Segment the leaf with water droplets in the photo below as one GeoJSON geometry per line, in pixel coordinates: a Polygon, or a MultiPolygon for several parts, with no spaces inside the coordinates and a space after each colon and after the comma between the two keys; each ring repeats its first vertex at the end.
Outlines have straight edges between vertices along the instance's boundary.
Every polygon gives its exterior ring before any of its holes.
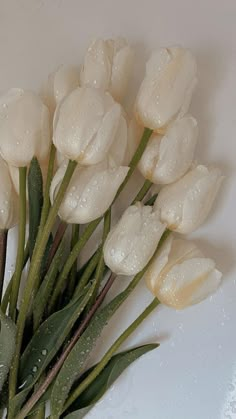
{"type": "Polygon", "coordinates": [[[57,274],[61,267],[64,262],[64,255],[66,254],[65,249],[65,237],[61,242],[54,257],[49,269],[45,277],[40,286],[33,304],[33,309],[34,325],[40,325],[44,313],[46,309],[46,303],[48,300],[53,289],[53,288],[57,274]]]}
{"type": "Polygon", "coordinates": [[[36,157],[34,157],[31,161],[28,174],[28,187],[29,209],[29,249],[30,257],[32,257],[33,252],[36,239],[40,222],[42,205],[43,205],[43,183],[42,174],[40,166],[36,157]]]}
{"type": "Polygon", "coordinates": [[[10,318],[4,315],[0,308],[0,391],[2,390],[3,386],[8,374],[11,363],[12,358],[14,354],[15,348],[15,343],[16,329],[15,325],[10,318]]]}
{"type": "MultiPolygon", "coordinates": [[[[90,385],[69,408],[68,414],[65,419],[81,419],[87,414],[89,410],[93,408],[95,404],[105,393],[109,388],[124,371],[126,368],[140,357],[149,352],[157,348],[160,344],[148,344],[122,352],[112,357],[108,364],[104,369],[98,376],[90,385]]],[[[80,379],[76,384],[73,389],[74,390],[92,371],[96,366],[89,369],[80,379]]]]}
{"type": "Polygon", "coordinates": [[[94,289],[95,284],[89,284],[85,289],[82,295],[70,302],[66,307],[50,316],[38,329],[29,343],[21,358],[19,373],[19,383],[22,391],[13,398],[10,403],[10,410],[13,417],[20,408],[27,395],[62,345],[66,339],[74,324],[85,308],[94,289]]]}
{"type": "Polygon", "coordinates": [[[74,383],[78,378],[81,373],[84,366],[89,357],[91,352],[107,323],[116,311],[126,299],[132,291],[133,288],[127,287],[127,289],[122,292],[104,307],[99,310],[95,315],[87,328],[73,348],[64,363],[55,381],[51,398],[51,419],[59,418],[60,415],[71,388],[74,383]],[[59,400],[63,402],[59,404],[59,400]]]}

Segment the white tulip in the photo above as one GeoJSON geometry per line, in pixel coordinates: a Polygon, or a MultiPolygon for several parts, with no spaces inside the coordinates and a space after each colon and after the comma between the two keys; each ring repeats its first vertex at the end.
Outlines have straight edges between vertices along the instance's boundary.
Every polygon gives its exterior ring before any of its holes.
{"type": "Polygon", "coordinates": [[[177,180],[184,175],[191,165],[193,160],[195,148],[197,140],[198,131],[197,122],[192,116],[186,116],[173,122],[168,128],[164,136],[154,134],[151,138],[143,154],[138,167],[143,176],[147,179],[156,184],[168,184],[177,180]]]}
{"type": "Polygon", "coordinates": [[[172,47],[170,48],[162,48],[153,53],[146,66],[146,75],[140,87],[135,106],[136,112],[136,116],[141,125],[145,126],[157,132],[164,128],[173,120],[180,116],[182,116],[188,111],[193,91],[197,81],[196,74],[196,61],[190,51],[179,47],[172,47]]]}
{"type": "Polygon", "coordinates": [[[163,245],[159,253],[152,263],[145,275],[147,285],[151,292],[158,298],[161,303],[176,309],[182,309],[186,307],[200,302],[214,292],[218,287],[221,281],[222,275],[215,267],[215,262],[211,259],[205,258],[199,249],[191,242],[184,240],[174,240],[170,236],[163,245]]]}
{"type": "Polygon", "coordinates": [[[48,156],[50,145],[50,135],[49,112],[47,108],[42,102],[38,96],[32,92],[19,89],[10,89],[7,93],[0,97],[0,153],[5,161],[9,164],[16,167],[23,167],[29,164],[33,157],[37,157],[41,161],[45,160],[48,156]]]}
{"type": "Polygon", "coordinates": [[[160,220],[160,215],[158,210],[153,211],[152,206],[145,206],[139,202],[136,204],[131,206],[125,211],[117,225],[112,229],[108,236],[104,246],[104,259],[106,264],[111,270],[117,274],[126,275],[135,275],[143,269],[152,257],[157,247],[159,241],[165,229],[165,225],[160,220]]]}
{"type": "Polygon", "coordinates": [[[0,156],[0,177],[1,181],[0,196],[0,230],[7,230],[14,226],[17,222],[18,204],[18,199],[16,194],[9,174],[8,167],[0,156]]]}
{"type": "Polygon", "coordinates": [[[114,101],[110,94],[99,89],[89,88],[82,87],[76,89],[65,98],[62,101],[57,108],[54,118],[54,129],[53,140],[56,147],[63,156],[69,159],[74,160],[84,165],[96,164],[100,162],[106,157],[109,150],[114,141],[121,122],[121,106],[114,101]]]}
{"type": "Polygon", "coordinates": [[[128,81],[131,73],[133,61],[133,52],[131,48],[124,39],[119,38],[115,40],[106,40],[98,39],[93,42],[88,49],[85,57],[84,64],[81,71],[80,80],[82,86],[89,86],[102,89],[105,91],[109,91],[114,98],[118,101],[120,101],[126,92],[128,81]]]}
{"type": "Polygon", "coordinates": [[[163,187],[158,196],[155,203],[155,208],[160,210],[161,220],[166,223],[169,229],[186,234],[195,230],[204,222],[210,211],[222,181],[223,177],[220,170],[216,168],[208,168],[205,166],[199,165],[191,170],[176,182],[172,184],[163,187]]]}
{"type": "MultiPolygon", "coordinates": [[[[122,183],[126,176],[129,168],[124,166],[116,167],[112,166],[106,161],[104,161],[99,164],[88,167],[77,167],[73,175],[59,210],[59,216],[68,223],[84,224],[94,220],[103,215],[110,206],[114,198],[119,187],[122,183]]],[[[50,194],[51,202],[53,202],[65,173],[66,168],[66,164],[63,164],[56,173],[51,184],[50,194]]]]}
{"type": "Polygon", "coordinates": [[[43,101],[47,106],[51,112],[53,114],[58,103],[66,96],[72,91],[79,86],[79,69],[74,66],[66,66],[62,65],[54,72],[49,75],[48,79],[42,88],[42,92],[41,94],[43,101]]]}

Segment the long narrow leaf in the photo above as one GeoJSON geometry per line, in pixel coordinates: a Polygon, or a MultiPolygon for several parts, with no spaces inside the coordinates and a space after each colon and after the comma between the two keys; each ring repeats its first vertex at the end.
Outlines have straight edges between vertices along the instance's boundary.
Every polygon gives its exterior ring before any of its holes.
{"type": "MultiPolygon", "coordinates": [[[[104,369],[101,373],[92,383],[80,396],[72,405],[70,408],[70,412],[77,411],[77,413],[80,409],[84,410],[84,408],[91,409],[95,404],[105,393],[109,388],[124,371],[130,365],[140,357],[149,352],[155,349],[160,345],[156,344],[148,344],[129,350],[125,351],[114,356],[112,358],[104,369]]],[[[89,370],[82,376],[77,385],[84,380],[88,375],[96,366],[89,370]]],[[[69,415],[67,418],[71,416],[69,415]]]]}
{"type": "Polygon", "coordinates": [[[4,315],[0,308],[0,391],[2,390],[3,386],[8,374],[12,359],[15,349],[15,343],[16,329],[15,325],[11,320],[11,319],[4,315]]]}
{"type": "Polygon", "coordinates": [[[39,328],[28,345],[21,359],[20,368],[20,387],[22,386],[23,390],[12,399],[10,405],[10,410],[12,415],[17,413],[28,394],[45,369],[56,354],[68,335],[75,322],[79,317],[83,311],[94,289],[94,283],[86,288],[83,294],[78,298],[74,300],[63,309],[50,316],[39,328]]]}
{"type": "Polygon", "coordinates": [[[53,419],[58,418],[59,416],[73,384],[77,380],[81,373],[83,368],[89,357],[91,352],[94,347],[104,328],[112,316],[125,300],[132,290],[129,287],[122,292],[104,307],[99,310],[92,320],[87,328],[73,348],[64,363],[56,379],[52,392],[51,400],[52,416],[53,419]]]}
{"type": "Polygon", "coordinates": [[[64,261],[63,255],[65,254],[65,238],[60,244],[48,272],[45,277],[38,291],[35,299],[33,308],[34,324],[36,325],[40,324],[41,321],[46,308],[47,303],[52,291],[58,271],[60,270],[64,261]]]}

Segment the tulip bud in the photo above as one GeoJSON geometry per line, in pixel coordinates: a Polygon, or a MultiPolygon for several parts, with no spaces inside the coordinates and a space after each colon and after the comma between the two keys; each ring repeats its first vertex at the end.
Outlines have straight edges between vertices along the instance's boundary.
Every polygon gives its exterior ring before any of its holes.
{"type": "Polygon", "coordinates": [[[108,236],[104,246],[104,259],[106,264],[111,270],[117,274],[126,275],[135,275],[143,269],[152,257],[157,247],[159,241],[165,229],[165,225],[160,220],[159,210],[152,211],[154,209],[150,206],[145,206],[139,202],[136,204],[131,206],[125,211],[117,225],[112,229],[108,236]]]}
{"type": "Polygon", "coordinates": [[[196,74],[196,62],[190,51],[179,47],[172,47],[170,48],[162,48],[153,53],[146,66],[146,74],[139,91],[136,101],[136,116],[141,125],[145,126],[157,132],[164,128],[173,120],[184,115],[188,111],[193,91],[197,81],[196,74]]]}
{"type": "Polygon", "coordinates": [[[79,86],[79,68],[72,66],[66,66],[62,65],[54,72],[48,76],[47,82],[43,85],[41,94],[43,101],[47,106],[52,114],[53,114],[58,103],[66,96],[79,86]]]}
{"type": "MultiPolygon", "coordinates": [[[[77,167],[74,173],[59,210],[59,215],[66,223],[84,224],[94,220],[103,215],[110,206],[114,198],[119,187],[122,183],[126,176],[129,168],[124,166],[116,167],[111,167],[107,161],[104,161],[99,164],[88,167],[77,167]]],[[[65,173],[66,165],[64,164],[59,168],[54,177],[51,185],[50,194],[51,202],[53,202],[65,173]]]]}
{"type": "Polygon", "coordinates": [[[184,240],[177,240],[169,237],[163,245],[159,253],[148,269],[145,275],[146,282],[149,289],[159,300],[162,303],[176,309],[182,309],[186,307],[200,302],[214,292],[218,287],[221,281],[222,274],[215,267],[215,262],[211,259],[205,258],[199,249],[191,242],[184,240]]]}
{"type": "Polygon", "coordinates": [[[81,71],[80,80],[82,86],[89,86],[97,88],[100,88],[105,91],[109,91],[114,98],[119,102],[125,94],[129,78],[131,73],[133,61],[133,52],[131,48],[124,39],[119,38],[115,40],[106,40],[98,39],[93,42],[88,49],[85,57],[84,64],[81,71]]]}
{"type": "Polygon", "coordinates": [[[186,116],[173,122],[168,128],[164,136],[161,136],[156,134],[152,136],[143,154],[138,167],[143,176],[147,179],[156,184],[168,184],[177,180],[186,173],[186,171],[190,168],[194,156],[194,152],[197,140],[198,131],[197,122],[192,116],[186,116]]]}
{"type": "Polygon", "coordinates": [[[7,230],[14,226],[17,221],[18,205],[18,201],[9,173],[8,168],[6,164],[0,156],[0,177],[1,181],[0,196],[0,230],[7,230]]]}
{"type": "Polygon", "coordinates": [[[166,223],[169,229],[185,234],[190,233],[199,227],[204,222],[208,215],[215,199],[223,178],[219,169],[215,168],[208,168],[205,166],[199,165],[190,171],[176,182],[162,188],[155,202],[155,209],[159,209],[160,211],[161,220],[166,223]]]}
{"type": "Polygon", "coordinates": [[[33,157],[37,157],[41,161],[45,160],[48,156],[50,145],[50,136],[49,113],[47,107],[43,104],[38,96],[32,92],[19,89],[10,89],[7,93],[0,98],[0,153],[5,161],[9,164],[16,167],[23,167],[29,164],[33,157]]]}
{"type": "Polygon", "coordinates": [[[76,161],[83,165],[88,165],[100,163],[106,156],[115,139],[121,120],[121,108],[119,104],[115,103],[110,94],[99,89],[89,88],[77,88],[65,98],[59,105],[56,110],[54,118],[54,129],[53,140],[56,147],[66,158],[76,161]]]}

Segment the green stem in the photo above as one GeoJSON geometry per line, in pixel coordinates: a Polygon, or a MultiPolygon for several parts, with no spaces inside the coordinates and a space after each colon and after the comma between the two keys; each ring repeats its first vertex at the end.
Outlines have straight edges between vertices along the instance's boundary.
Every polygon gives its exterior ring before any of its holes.
{"type": "Polygon", "coordinates": [[[19,229],[18,246],[16,262],[16,266],[14,276],[14,280],[12,286],[10,298],[10,302],[9,313],[13,321],[15,321],[16,315],[16,309],[19,291],[22,272],[24,264],[24,250],[25,244],[26,222],[26,190],[27,168],[25,167],[19,167],[19,183],[20,191],[19,198],[20,202],[19,215],[19,229]]]}
{"type": "MultiPolygon", "coordinates": [[[[59,277],[51,302],[52,306],[54,305],[63,288],[68,276],[70,271],[78,256],[80,252],[84,246],[103,218],[103,216],[89,223],[87,227],[77,243],[72,250],[68,259],[59,277]]],[[[130,163],[130,168],[126,177],[118,190],[113,202],[115,201],[128,182],[142,156],[143,153],[148,143],[148,141],[153,131],[148,128],[144,128],[144,131],[139,145],[130,163]]]]}
{"type": "MultiPolygon", "coordinates": [[[[69,299],[73,294],[75,288],[77,271],[77,260],[76,260],[71,269],[69,283],[68,290],[67,294],[69,299]]],[[[72,232],[71,245],[71,249],[72,251],[74,246],[75,246],[79,239],[79,234],[80,226],[76,224],[72,225],[72,232]]]]}
{"type": "MultiPolygon", "coordinates": [[[[9,282],[3,297],[1,305],[1,308],[4,313],[6,313],[7,308],[11,293],[12,285],[14,281],[14,274],[13,274],[9,282]]],[[[27,242],[24,253],[24,261],[23,268],[24,268],[28,260],[29,256],[29,242],[27,242]]]]}
{"type": "Polygon", "coordinates": [[[130,336],[138,327],[159,304],[159,301],[155,298],[138,317],[119,337],[113,344],[106,353],[101,360],[88,376],[82,382],[73,392],[66,402],[63,412],[65,412],[68,408],[87,388],[96,378],[106,366],[114,354],[119,348],[130,336]]]}
{"type": "MultiPolygon", "coordinates": [[[[33,407],[42,396],[45,392],[59,371],[68,355],[89,323],[91,319],[104,300],[107,293],[111,287],[116,277],[113,275],[111,275],[92,308],[84,319],[75,333],[68,346],[61,355],[49,373],[46,379],[42,385],[31,397],[25,405],[15,419],[24,419],[33,407]]],[[[146,266],[144,267],[142,271],[137,274],[122,293],[123,297],[122,300],[119,295],[120,302],[116,309],[118,309],[129,296],[139,283],[147,270],[156,257],[158,252],[162,245],[165,240],[171,232],[167,229],[163,234],[160,240],[156,250],[153,256],[146,266]]]]}
{"type": "Polygon", "coordinates": [[[2,293],[4,281],[5,274],[6,256],[7,248],[7,244],[8,230],[0,230],[0,302],[2,298],[2,293]]]}
{"type": "Polygon", "coordinates": [[[129,165],[130,168],[126,177],[123,182],[120,186],[115,197],[113,202],[115,201],[120,194],[122,190],[123,190],[127,183],[137,166],[144,152],[149,140],[153,130],[152,130],[148,128],[144,128],[143,134],[138,147],[129,165]]]}
{"type": "Polygon", "coordinates": [[[158,195],[157,193],[155,194],[146,202],[145,201],[145,205],[147,205],[152,206],[155,202],[158,195]]]}
{"type": "Polygon", "coordinates": [[[95,274],[95,287],[94,292],[90,301],[88,305],[87,310],[89,310],[94,303],[96,299],[97,295],[103,276],[105,266],[104,259],[103,250],[103,246],[110,230],[111,222],[111,207],[106,213],[104,217],[104,223],[102,240],[100,253],[98,263],[95,274]]]}
{"type": "Polygon", "coordinates": [[[66,262],[62,271],[59,276],[53,293],[50,301],[49,308],[49,313],[55,304],[59,296],[63,290],[65,285],[65,283],[70,272],[71,268],[75,262],[78,256],[78,255],[91,236],[102,219],[102,217],[98,218],[100,219],[95,220],[88,224],[88,225],[81,236],[71,252],[66,262]]]}
{"type": "Polygon", "coordinates": [[[98,249],[93,255],[89,261],[83,273],[80,278],[77,286],[74,293],[74,296],[77,296],[80,292],[87,284],[97,265],[100,255],[100,246],[98,249]]]}
{"type": "Polygon", "coordinates": [[[49,213],[50,207],[50,190],[51,182],[53,177],[54,169],[54,163],[55,159],[56,149],[53,143],[51,145],[49,160],[48,167],[47,176],[44,194],[44,200],[41,215],[40,225],[39,228],[39,232],[41,232],[46,222],[49,213]]]}
{"type": "Polygon", "coordinates": [[[152,186],[154,184],[151,181],[147,180],[146,179],[142,187],[136,196],[131,205],[133,205],[137,202],[142,201],[145,196],[152,186]]]}
{"type": "Polygon", "coordinates": [[[20,308],[17,324],[16,345],[15,356],[14,356],[9,379],[9,395],[10,399],[14,397],[16,389],[17,375],[19,363],[22,341],[26,318],[31,301],[34,288],[37,288],[39,277],[39,273],[42,260],[49,236],[53,226],[60,206],[67,188],[76,167],[77,163],[73,161],[69,161],[64,177],[53,205],[50,210],[46,223],[41,234],[37,238],[25,288],[20,308]]]}

